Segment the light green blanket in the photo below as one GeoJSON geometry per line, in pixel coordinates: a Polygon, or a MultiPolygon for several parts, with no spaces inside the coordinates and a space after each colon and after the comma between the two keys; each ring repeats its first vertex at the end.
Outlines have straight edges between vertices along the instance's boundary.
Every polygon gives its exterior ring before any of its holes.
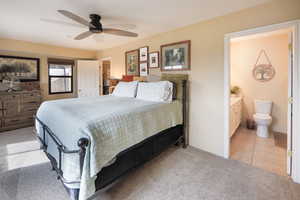
{"type": "MultiPolygon", "coordinates": [[[[100,97],[67,99],[44,102],[40,107],[37,113],[37,117],[47,125],[69,150],[74,150],[78,149],[77,143],[78,139],[85,137],[89,139],[90,143],[85,158],[82,176],[79,178],[79,156],[75,154],[71,155],[67,154],[63,155],[62,167],[65,179],[73,181],[81,179],[80,188],[80,200],[85,200],[96,192],[94,183],[97,173],[110,161],[119,153],[128,148],[159,132],[182,123],[182,114],[181,103],[177,101],[170,103],[160,103],[140,100],[132,98],[109,96],[102,96],[100,97]]],[[[58,159],[57,148],[50,139],[48,139],[48,153],[58,159]]],[[[67,186],[73,188],[78,188],[79,185],[71,184],[67,186]]],[[[37,122],[38,134],[42,134],[41,129],[37,122]]]]}

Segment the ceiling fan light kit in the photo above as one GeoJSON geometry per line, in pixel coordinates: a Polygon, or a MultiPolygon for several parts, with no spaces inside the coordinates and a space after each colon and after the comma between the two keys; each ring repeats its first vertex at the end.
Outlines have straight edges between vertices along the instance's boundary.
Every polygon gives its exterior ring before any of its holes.
{"type": "Polygon", "coordinates": [[[87,31],[83,33],[80,34],[73,39],[77,40],[81,40],[86,38],[92,35],[92,34],[96,34],[103,33],[116,35],[120,36],[131,37],[138,37],[138,34],[131,32],[118,29],[108,28],[103,28],[101,21],[101,16],[96,14],[90,14],[90,22],[83,18],[69,11],[65,10],[58,10],[59,13],[70,19],[88,27],[89,27],[89,31],[87,31]]]}

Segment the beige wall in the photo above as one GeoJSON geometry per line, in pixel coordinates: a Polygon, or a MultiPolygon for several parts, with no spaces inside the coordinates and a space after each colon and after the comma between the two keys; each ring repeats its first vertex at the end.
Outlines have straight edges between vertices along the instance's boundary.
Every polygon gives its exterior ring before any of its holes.
{"type": "MultiPolygon", "coordinates": [[[[160,45],[185,40],[191,40],[191,61],[192,69],[190,73],[190,88],[191,92],[190,97],[190,144],[198,148],[223,156],[224,150],[224,106],[224,34],[261,26],[284,22],[291,20],[300,19],[300,0],[275,0],[271,2],[257,7],[244,10],[228,15],[185,27],[176,30],[140,40],[129,44],[99,52],[98,57],[99,59],[108,57],[112,57],[112,65],[111,72],[112,76],[119,77],[125,73],[125,59],[124,55],[125,51],[135,49],[147,45],[150,47],[150,51],[159,50],[160,45]]],[[[159,70],[152,70],[151,74],[160,74],[159,70]]]]}
{"type": "MultiPolygon", "coordinates": [[[[289,52],[288,48],[289,40],[289,35],[287,34],[276,35],[233,42],[231,44],[231,86],[239,86],[241,89],[241,94],[243,97],[243,123],[247,118],[251,118],[255,112],[254,105],[254,100],[257,99],[271,100],[273,102],[272,115],[273,120],[271,126],[274,131],[283,133],[287,133],[287,119],[288,97],[288,63],[289,52]],[[263,49],[265,50],[276,72],[275,77],[271,80],[267,82],[262,82],[256,81],[253,77],[252,72],[259,53],[263,49]]],[[[262,56],[258,64],[264,64],[268,62],[265,56],[262,56]]]]}
{"type": "Polygon", "coordinates": [[[48,88],[48,68],[47,61],[48,57],[55,58],[81,59],[92,59],[96,58],[96,51],[91,51],[75,49],[59,47],[49,45],[39,44],[28,42],[6,39],[0,39],[0,54],[2,55],[19,56],[40,58],[40,82],[42,95],[44,100],[57,99],[61,98],[76,97],[76,65],[74,72],[74,86],[75,86],[73,94],[63,94],[49,95],[48,88]]]}

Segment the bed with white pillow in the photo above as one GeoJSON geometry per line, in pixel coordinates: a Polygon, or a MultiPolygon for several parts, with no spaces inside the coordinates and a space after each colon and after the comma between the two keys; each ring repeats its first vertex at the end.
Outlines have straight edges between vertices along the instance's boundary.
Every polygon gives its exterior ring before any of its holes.
{"type": "Polygon", "coordinates": [[[68,191],[72,199],[76,199],[85,200],[97,191],[107,185],[126,172],[150,159],[160,152],[171,143],[175,143],[183,139],[183,103],[182,99],[174,99],[173,90],[174,85],[171,81],[148,82],[120,82],[111,95],[87,98],[79,98],[49,101],[44,102],[39,109],[37,113],[36,124],[37,133],[43,145],[45,151],[51,161],[52,165],[57,172],[68,191]]]}
{"type": "Polygon", "coordinates": [[[112,94],[113,96],[126,97],[136,97],[136,94],[138,86],[139,81],[134,81],[130,82],[119,82],[115,88],[112,94]]]}
{"type": "Polygon", "coordinates": [[[149,101],[161,102],[165,102],[169,103],[172,102],[173,98],[173,83],[169,81],[160,81],[158,82],[143,82],[139,83],[137,89],[137,93],[136,98],[139,99],[149,101]]]}

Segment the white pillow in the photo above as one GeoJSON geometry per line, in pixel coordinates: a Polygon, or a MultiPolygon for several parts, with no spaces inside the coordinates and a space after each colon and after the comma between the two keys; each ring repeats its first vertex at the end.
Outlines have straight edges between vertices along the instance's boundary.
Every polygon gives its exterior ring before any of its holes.
{"type": "Polygon", "coordinates": [[[136,95],[137,88],[138,82],[139,81],[133,81],[131,82],[119,82],[115,88],[112,94],[113,96],[128,97],[135,97],[136,95]]]}
{"type": "Polygon", "coordinates": [[[137,95],[136,98],[139,99],[150,101],[163,102],[172,102],[173,85],[171,82],[167,81],[161,81],[157,82],[140,82],[138,85],[137,95]]]}

